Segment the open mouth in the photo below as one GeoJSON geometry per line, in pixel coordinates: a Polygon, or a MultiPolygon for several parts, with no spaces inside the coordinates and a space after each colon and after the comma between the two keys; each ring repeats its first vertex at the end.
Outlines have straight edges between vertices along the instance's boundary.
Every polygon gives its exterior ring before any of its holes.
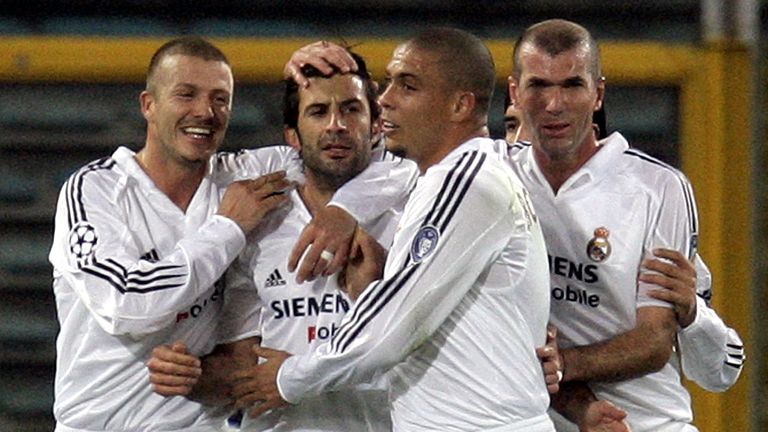
{"type": "Polygon", "coordinates": [[[387,135],[400,128],[399,127],[398,125],[392,122],[387,120],[383,120],[382,123],[382,129],[381,129],[383,134],[387,135]]]}
{"type": "Polygon", "coordinates": [[[202,139],[211,137],[215,131],[209,127],[194,126],[192,127],[186,127],[182,128],[183,133],[187,135],[194,137],[192,138],[202,139]]]}

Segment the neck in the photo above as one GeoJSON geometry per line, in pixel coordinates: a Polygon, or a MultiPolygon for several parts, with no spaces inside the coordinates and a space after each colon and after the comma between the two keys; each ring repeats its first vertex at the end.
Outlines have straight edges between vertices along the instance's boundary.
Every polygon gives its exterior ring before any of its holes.
{"type": "Polygon", "coordinates": [[[308,170],[305,174],[305,183],[298,189],[301,197],[312,215],[316,215],[319,209],[327,205],[330,201],[337,189],[336,185],[330,185],[321,181],[310,172],[308,170]]]}
{"type": "Polygon", "coordinates": [[[548,154],[537,145],[533,146],[534,157],[545,178],[551,187],[554,194],[557,194],[562,185],[584,165],[600,148],[594,139],[587,139],[573,154],[559,155],[552,155],[548,154]]]}
{"type": "Polygon", "coordinates": [[[145,147],[135,157],[140,166],[160,190],[185,213],[205,174],[206,163],[193,164],[173,163],[162,156],[153,153],[145,147]]]}
{"type": "Polygon", "coordinates": [[[483,137],[488,137],[487,130],[485,125],[480,125],[475,128],[459,129],[450,132],[446,135],[441,143],[437,143],[429,148],[428,154],[418,160],[414,160],[417,164],[421,173],[424,173],[427,169],[443,160],[447,155],[464,143],[474,138],[483,137]]]}

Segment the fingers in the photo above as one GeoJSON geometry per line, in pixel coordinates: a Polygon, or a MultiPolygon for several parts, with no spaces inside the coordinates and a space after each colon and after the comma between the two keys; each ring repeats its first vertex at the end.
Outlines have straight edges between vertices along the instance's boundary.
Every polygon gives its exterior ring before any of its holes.
{"type": "Polygon", "coordinates": [[[254,191],[257,199],[261,199],[266,198],[275,194],[283,193],[287,189],[291,187],[291,183],[286,179],[286,175],[284,171],[279,171],[251,180],[243,180],[247,187],[254,191]]]}
{"type": "Polygon", "coordinates": [[[319,70],[323,75],[327,75],[333,72],[336,68],[344,73],[357,70],[357,64],[350,55],[346,48],[331,42],[325,41],[319,41],[303,47],[293,53],[290,59],[286,64],[284,68],[284,77],[293,79],[299,86],[304,87],[309,86],[309,82],[303,74],[302,69],[305,65],[310,65],[319,70]]]}
{"type": "Polygon", "coordinates": [[[182,341],[177,341],[171,346],[171,350],[177,353],[186,354],[188,353],[187,347],[185,343],[182,341]]]}
{"type": "Polygon", "coordinates": [[[338,244],[334,257],[327,265],[323,272],[323,276],[329,276],[341,270],[346,264],[349,258],[349,243],[341,242],[343,243],[338,244]]]}
{"type": "Polygon", "coordinates": [[[653,250],[654,256],[661,258],[667,259],[675,263],[679,267],[683,268],[688,267],[693,267],[692,264],[683,254],[676,250],[664,248],[657,248],[653,250]]]}
{"type": "Polygon", "coordinates": [[[153,355],[147,363],[150,374],[150,380],[156,393],[166,396],[187,395],[192,391],[192,387],[196,384],[202,373],[199,359],[187,353],[186,346],[180,341],[171,346],[166,345],[157,347],[153,350],[153,355]]]}
{"type": "Polygon", "coordinates": [[[196,357],[187,353],[186,348],[182,342],[177,342],[171,347],[164,345],[159,346],[152,350],[152,356],[147,365],[151,367],[166,365],[178,366],[181,369],[185,370],[190,369],[200,369],[201,365],[200,360],[196,357]]]}
{"type": "Polygon", "coordinates": [[[237,400],[236,404],[237,408],[242,408],[250,406],[262,398],[259,389],[260,389],[258,381],[254,379],[238,379],[232,386],[231,395],[237,400]]]}
{"type": "Polygon", "coordinates": [[[312,244],[316,236],[316,230],[313,224],[309,223],[302,231],[297,242],[293,248],[289,257],[289,261],[287,267],[290,272],[294,272],[296,269],[298,264],[310,245],[312,244]]]}
{"type": "Polygon", "coordinates": [[[599,408],[599,412],[605,417],[610,418],[616,421],[621,421],[627,417],[627,413],[610,402],[606,400],[602,400],[597,402],[599,408]]]}
{"type": "Polygon", "coordinates": [[[695,295],[696,289],[696,278],[678,274],[676,277],[665,274],[655,273],[641,273],[638,278],[640,281],[651,284],[654,284],[664,288],[678,292],[681,294],[687,294],[691,297],[695,295]]]}
{"type": "Polygon", "coordinates": [[[686,277],[682,270],[675,264],[655,259],[647,259],[642,261],[642,265],[646,270],[650,271],[654,271],[666,276],[673,278],[677,278],[686,277]]]}
{"type": "Polygon", "coordinates": [[[242,180],[230,184],[219,205],[218,214],[227,217],[237,223],[246,234],[250,233],[268,213],[288,201],[288,196],[283,192],[292,186],[285,177],[285,172],[279,171],[251,180],[242,180]]]}
{"type": "Polygon", "coordinates": [[[312,281],[325,270],[328,263],[328,261],[320,258],[322,251],[328,249],[321,243],[319,238],[313,243],[312,243],[304,255],[299,265],[297,272],[297,282],[302,283],[306,281],[312,281]]]}
{"type": "Polygon", "coordinates": [[[284,77],[287,79],[293,79],[297,84],[301,88],[305,88],[309,86],[309,80],[305,77],[301,71],[301,67],[304,67],[300,63],[289,61],[284,68],[284,77]]]}
{"type": "Polygon", "coordinates": [[[557,343],[556,342],[558,330],[558,329],[554,324],[548,323],[547,326],[547,333],[546,344],[548,345],[557,343]]]}
{"type": "Polygon", "coordinates": [[[255,418],[273,409],[278,408],[287,404],[281,399],[275,399],[273,400],[266,401],[258,405],[251,409],[248,413],[251,418],[255,418]]]}

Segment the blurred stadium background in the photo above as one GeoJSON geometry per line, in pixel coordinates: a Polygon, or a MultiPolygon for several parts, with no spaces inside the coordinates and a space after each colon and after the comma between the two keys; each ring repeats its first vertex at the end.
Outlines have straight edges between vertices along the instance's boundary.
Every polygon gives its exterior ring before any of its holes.
{"type": "Polygon", "coordinates": [[[766,166],[766,36],[768,14],[763,0],[473,0],[298,0],[290,1],[234,0],[187,2],[176,0],[3,0],[0,4],[0,364],[0,431],[51,431],[54,425],[51,412],[57,326],[47,254],[52,234],[52,218],[59,187],[74,169],[123,145],[137,149],[143,144],[144,126],[137,101],[150,55],[167,39],[182,34],[198,34],[213,40],[231,57],[236,78],[235,112],[225,145],[230,149],[271,144],[281,141],[281,67],[294,49],[320,38],[346,42],[366,57],[379,78],[395,44],[427,25],[449,25],[469,30],[487,41],[496,58],[499,84],[493,103],[492,136],[502,137],[503,95],[514,39],[525,27],[543,18],[569,18],[587,26],[602,44],[607,88],[608,129],[624,132],[632,144],[686,171],[695,186],[702,223],[701,252],[714,272],[716,309],[744,337],[749,361],[738,385],[724,394],[710,394],[694,389],[696,424],[704,432],[731,431],[768,431],[768,404],[762,396],[768,381],[767,338],[758,329],[768,328],[767,250],[766,179],[761,170],[766,166]]]}

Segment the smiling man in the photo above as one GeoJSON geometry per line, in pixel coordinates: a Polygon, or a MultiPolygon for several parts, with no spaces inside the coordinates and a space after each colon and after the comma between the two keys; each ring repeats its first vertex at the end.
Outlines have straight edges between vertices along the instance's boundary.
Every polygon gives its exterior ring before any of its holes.
{"type": "Polygon", "coordinates": [[[145,146],[137,154],[121,146],[112,155],[86,165],[71,176],[61,190],[56,214],[54,238],[49,258],[55,270],[53,284],[61,330],[58,336],[54,412],[57,422],[56,431],[129,431],[133,432],[174,431],[209,431],[220,426],[224,412],[179,398],[168,399],[152,393],[146,382],[145,365],[154,346],[176,340],[187,341],[189,351],[203,355],[213,349],[215,323],[223,303],[223,286],[217,281],[245,245],[245,237],[267,214],[286,201],[286,197],[273,194],[289,186],[281,173],[231,184],[217,180],[210,161],[221,144],[229,122],[234,78],[228,61],[220,50],[202,39],[190,37],[169,41],[156,52],[149,66],[146,90],[140,94],[141,110],[148,124],[145,146]]]}

